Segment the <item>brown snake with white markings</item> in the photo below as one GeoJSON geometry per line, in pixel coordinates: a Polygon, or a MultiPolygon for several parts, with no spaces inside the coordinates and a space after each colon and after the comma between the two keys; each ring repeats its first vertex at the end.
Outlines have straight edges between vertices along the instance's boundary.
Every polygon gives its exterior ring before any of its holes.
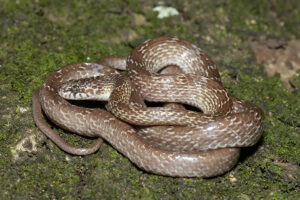
{"type": "Polygon", "coordinates": [[[78,155],[86,155],[94,152],[99,149],[103,138],[140,168],[152,173],[169,176],[184,177],[210,177],[219,175],[229,170],[237,163],[241,147],[254,145],[260,138],[262,131],[263,114],[260,108],[252,104],[237,99],[228,94],[222,86],[220,76],[214,64],[204,52],[191,43],[175,38],[161,37],[147,41],[136,47],[127,59],[116,56],[108,56],[101,59],[97,63],[80,63],[68,65],[52,73],[47,77],[42,86],[33,96],[33,113],[36,124],[50,139],[66,152],[78,155]],[[93,146],[89,148],[79,148],[73,147],[64,142],[49,126],[41,117],[41,107],[50,120],[60,127],[82,135],[98,138],[93,146]],[[101,109],[79,107],[71,104],[63,98],[76,99],[93,99],[108,101],[107,108],[111,113],[101,109]],[[163,107],[147,107],[143,100],[159,102],[183,103],[191,105],[201,109],[203,113],[187,110],[178,104],[169,104],[163,107]],[[121,69],[127,69],[129,78],[121,74],[116,70],[110,67],[121,69]],[[178,74],[180,70],[184,74],[178,74]],[[174,67],[175,71],[169,70],[174,67]]]}

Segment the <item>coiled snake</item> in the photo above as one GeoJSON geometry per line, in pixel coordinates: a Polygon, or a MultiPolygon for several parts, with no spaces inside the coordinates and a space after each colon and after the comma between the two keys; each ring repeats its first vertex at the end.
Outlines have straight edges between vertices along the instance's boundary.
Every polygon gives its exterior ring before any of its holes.
{"type": "Polygon", "coordinates": [[[231,96],[223,87],[217,68],[211,60],[201,49],[186,41],[180,39],[168,37],[161,37],[148,40],[136,47],[127,59],[119,56],[105,56],[96,63],[80,63],[68,65],[49,74],[41,88],[33,94],[33,112],[36,125],[56,144],[66,152],[77,155],[86,155],[97,151],[100,147],[103,138],[140,168],[148,172],[167,176],[184,177],[210,177],[219,175],[229,170],[237,163],[241,147],[254,145],[260,138],[262,131],[263,114],[261,109],[254,105],[231,96]],[[41,108],[48,118],[61,128],[86,136],[98,138],[91,148],[79,148],[70,146],[57,135],[41,117],[41,108]],[[66,99],[88,99],[108,101],[106,107],[110,112],[100,109],[79,107],[69,103],[66,99]],[[148,107],[143,100],[158,102],[170,102],[162,107],[148,107]],[[174,103],[187,104],[201,109],[204,113],[184,109],[183,105],[174,103]],[[127,70],[128,77],[119,73],[116,69],[127,70]]]}

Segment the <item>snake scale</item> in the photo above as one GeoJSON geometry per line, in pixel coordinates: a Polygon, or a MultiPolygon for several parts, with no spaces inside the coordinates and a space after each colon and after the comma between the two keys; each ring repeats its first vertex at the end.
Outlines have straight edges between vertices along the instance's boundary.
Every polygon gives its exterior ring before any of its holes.
{"type": "Polygon", "coordinates": [[[33,114],[36,125],[57,145],[66,152],[77,155],[86,155],[97,151],[100,147],[103,139],[128,158],[138,167],[148,172],[161,175],[179,177],[210,177],[220,175],[228,171],[237,163],[240,153],[240,147],[245,147],[253,145],[258,141],[262,133],[263,112],[260,108],[248,102],[240,100],[228,94],[222,85],[220,75],[213,61],[197,46],[181,39],[169,37],[159,37],[144,42],[136,47],[127,58],[116,56],[107,56],[94,63],[78,63],[65,66],[49,74],[40,89],[33,94],[33,114]],[[98,138],[90,148],[79,148],[71,146],[56,134],[42,118],[42,110],[57,126],[81,135],[98,138]],[[102,109],[80,107],[69,103],[67,99],[107,101],[106,110],[102,109]],[[146,105],[145,101],[166,103],[160,107],[150,107],[146,105]],[[201,110],[202,112],[187,109],[181,104],[187,104],[201,110]],[[122,75],[118,70],[127,70],[128,76],[122,75]]]}

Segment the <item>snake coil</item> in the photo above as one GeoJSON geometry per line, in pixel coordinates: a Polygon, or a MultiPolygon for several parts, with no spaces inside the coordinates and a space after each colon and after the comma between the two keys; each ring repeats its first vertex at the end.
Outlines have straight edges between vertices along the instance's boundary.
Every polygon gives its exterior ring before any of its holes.
{"type": "Polygon", "coordinates": [[[96,63],[78,63],[68,65],[49,74],[40,89],[33,94],[33,109],[34,119],[38,127],[56,144],[63,150],[69,153],[77,155],[86,155],[96,151],[100,148],[103,138],[140,168],[148,172],[167,176],[184,177],[210,177],[222,174],[229,170],[237,163],[241,147],[253,146],[259,139],[262,132],[263,113],[260,108],[250,103],[238,99],[227,93],[222,84],[218,70],[212,60],[197,46],[181,39],[169,37],[160,37],[146,41],[135,48],[128,58],[117,56],[105,56],[96,63]],[[42,110],[57,126],[81,135],[98,138],[92,147],[86,148],[72,147],[61,139],[41,117],[42,110]],[[107,101],[107,111],[102,109],[78,107],[69,103],[66,99],[89,99],[107,101]],[[148,107],[144,101],[165,102],[164,107],[148,107]],[[184,109],[183,103],[199,108],[204,113],[184,109]],[[128,76],[123,75],[116,69],[127,70],[128,76]]]}

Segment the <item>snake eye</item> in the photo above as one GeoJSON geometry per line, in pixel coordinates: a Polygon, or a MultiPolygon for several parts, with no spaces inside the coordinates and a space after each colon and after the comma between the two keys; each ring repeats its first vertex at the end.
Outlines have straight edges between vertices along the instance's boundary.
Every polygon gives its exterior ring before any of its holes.
{"type": "Polygon", "coordinates": [[[70,88],[71,92],[75,94],[80,92],[80,90],[79,86],[75,84],[76,85],[74,85],[70,88]]]}

